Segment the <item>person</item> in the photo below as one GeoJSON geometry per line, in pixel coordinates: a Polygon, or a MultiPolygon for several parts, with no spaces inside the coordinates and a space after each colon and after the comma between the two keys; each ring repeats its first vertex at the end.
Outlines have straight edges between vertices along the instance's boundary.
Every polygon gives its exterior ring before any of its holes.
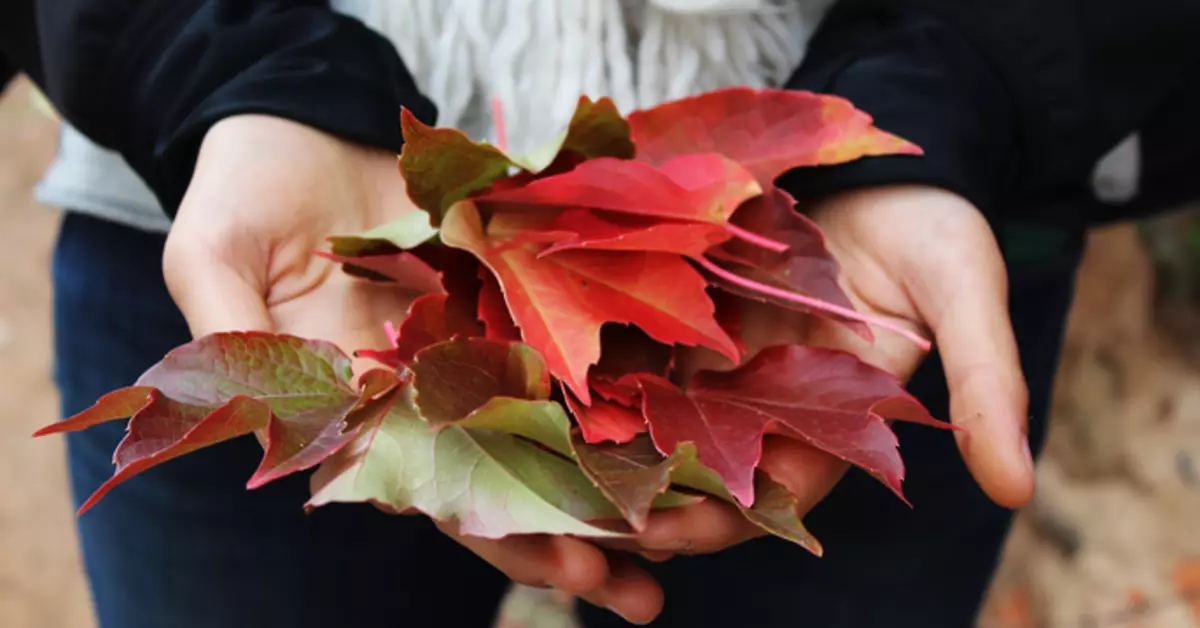
{"type": "MultiPolygon", "coordinates": [[[[244,438],[173,461],[125,483],[78,522],[84,557],[101,626],[487,626],[508,580],[554,586],[583,596],[585,625],[792,626],[966,626],[977,612],[1013,513],[1033,491],[1032,459],[1044,440],[1048,399],[1084,227],[1099,218],[1130,217],[1192,193],[1179,165],[1195,132],[1184,112],[1193,104],[1200,7],[1168,1],[1010,0],[679,1],[675,0],[326,2],[311,0],[187,0],[169,3],[86,0],[16,0],[1,10],[0,50],[9,69],[29,74],[81,136],[119,156],[146,185],[171,225],[166,235],[105,214],[121,201],[68,210],[54,254],[56,374],[68,416],[134,378],[169,350],[194,336],[230,329],[264,329],[328,338],[348,348],[380,345],[378,322],[402,307],[394,295],[355,283],[308,254],[329,234],[362,231],[408,208],[395,168],[401,105],[427,123],[478,125],[489,91],[501,95],[521,137],[536,138],[539,113],[554,123],[579,93],[608,89],[623,109],[726,84],[775,84],[843,95],[875,117],[878,126],[922,145],[924,158],[884,157],[790,173],[783,180],[826,231],[850,294],[863,309],[933,333],[937,354],[926,357],[883,333],[867,347],[829,327],[812,330],[810,341],[849,349],[902,377],[932,412],[969,428],[969,437],[898,425],[908,468],[909,510],[869,478],[804,447],[769,441],[763,461],[800,497],[809,526],[827,548],[823,560],[748,528],[736,514],[711,501],[657,514],[634,548],[652,561],[571,538],[521,537],[492,541],[460,536],[419,516],[386,516],[365,506],[339,506],[303,516],[306,480],[290,477],[249,493],[243,487],[259,455],[257,443],[244,438]],[[1135,130],[1142,136],[1145,195],[1115,209],[1092,199],[1086,183],[1098,158],[1135,130]]],[[[112,472],[108,461],[121,428],[104,426],[68,438],[72,484],[79,501],[112,472]]]]}

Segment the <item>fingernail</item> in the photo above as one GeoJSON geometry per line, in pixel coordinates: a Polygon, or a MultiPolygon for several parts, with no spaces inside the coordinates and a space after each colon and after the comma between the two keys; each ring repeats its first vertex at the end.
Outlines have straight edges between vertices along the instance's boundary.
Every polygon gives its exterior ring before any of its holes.
{"type": "Polygon", "coordinates": [[[1029,442],[1027,438],[1024,437],[1021,439],[1023,452],[1025,457],[1025,462],[1028,468],[1032,472],[1034,469],[1034,462],[1029,442]]]}

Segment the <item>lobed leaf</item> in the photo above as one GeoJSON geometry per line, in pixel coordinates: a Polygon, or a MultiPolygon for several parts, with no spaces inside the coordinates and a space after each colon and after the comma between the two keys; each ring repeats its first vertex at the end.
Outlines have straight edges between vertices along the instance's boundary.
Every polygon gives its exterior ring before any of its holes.
{"type": "MultiPolygon", "coordinates": [[[[746,202],[734,216],[732,222],[745,230],[787,244],[787,250],[782,252],[773,251],[739,240],[731,240],[710,251],[711,257],[735,263],[733,273],[759,283],[799,293],[853,312],[854,306],[839,284],[840,266],[827,247],[823,232],[813,221],[795,210],[796,200],[784,190],[771,185],[763,195],[746,202]]],[[[869,341],[874,337],[866,323],[844,317],[825,309],[809,308],[792,301],[776,299],[758,292],[750,291],[714,276],[711,282],[724,290],[742,297],[771,303],[778,306],[810,313],[841,322],[869,341]]]]}
{"type": "Polygon", "coordinates": [[[935,420],[890,374],[868,365],[849,353],[794,345],[769,347],[740,368],[726,373],[700,372],[683,391],[662,378],[641,374],[636,378],[642,390],[643,407],[652,438],[661,452],[673,452],[684,442],[695,446],[699,463],[714,471],[738,502],[749,507],[755,502],[754,471],[761,457],[763,435],[768,431],[798,438],[867,471],[904,499],[901,488],[904,472],[895,437],[884,421],[885,417],[952,429],[949,424],[935,420]]]}
{"type": "Polygon", "coordinates": [[[110,393],[84,412],[38,431],[36,436],[84,429],[103,421],[131,416],[126,435],[114,453],[115,473],[84,505],[80,512],[87,510],[116,485],[146,469],[189,452],[230,439],[254,433],[264,441],[265,455],[249,484],[253,488],[279,477],[314,466],[350,441],[353,422],[368,413],[367,405],[377,406],[398,383],[395,375],[386,371],[365,374],[358,391],[350,386],[350,359],[330,343],[259,332],[234,332],[209,335],[176,349],[139,378],[137,385],[110,393]]]}
{"type": "Polygon", "coordinates": [[[713,318],[713,305],[705,290],[706,285],[700,274],[677,256],[659,253],[624,252],[565,251],[539,259],[537,245],[510,242],[517,234],[485,232],[478,212],[470,202],[457,204],[448,214],[442,233],[445,244],[471,252],[492,271],[501,287],[513,321],[520,328],[523,340],[544,356],[551,374],[563,381],[586,405],[591,403],[587,382],[588,367],[600,358],[600,327],[609,322],[637,325],[651,337],[666,344],[703,345],[736,359],[737,348],[713,318]]]}
{"type": "Polygon", "coordinates": [[[632,113],[628,117],[639,160],[657,166],[683,155],[714,152],[721,154],[749,169],[764,189],[785,171],[798,167],[845,163],[866,156],[901,154],[920,155],[922,150],[909,142],[875,127],[872,118],[841,97],[796,90],[731,87],[684,98],[632,113]]]}

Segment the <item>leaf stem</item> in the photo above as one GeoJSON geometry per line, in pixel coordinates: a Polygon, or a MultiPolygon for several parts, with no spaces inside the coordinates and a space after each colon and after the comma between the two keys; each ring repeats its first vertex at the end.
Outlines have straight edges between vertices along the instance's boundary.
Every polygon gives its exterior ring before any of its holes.
{"type": "Polygon", "coordinates": [[[915,333],[891,322],[801,294],[777,288],[745,278],[723,268],[704,257],[691,258],[701,265],[704,269],[723,279],[748,290],[778,299],[802,305],[812,309],[827,311],[849,319],[878,326],[896,333],[912,341],[920,348],[927,351],[932,347],[930,341],[915,333]]]}
{"type": "Polygon", "coordinates": [[[502,151],[507,151],[507,136],[502,103],[498,96],[494,96],[491,100],[491,111],[493,126],[496,138],[496,146],[502,151]]]}
{"type": "Polygon", "coordinates": [[[737,238],[759,247],[779,253],[785,252],[789,249],[789,245],[746,230],[731,223],[726,223],[725,226],[727,231],[737,238]]]}

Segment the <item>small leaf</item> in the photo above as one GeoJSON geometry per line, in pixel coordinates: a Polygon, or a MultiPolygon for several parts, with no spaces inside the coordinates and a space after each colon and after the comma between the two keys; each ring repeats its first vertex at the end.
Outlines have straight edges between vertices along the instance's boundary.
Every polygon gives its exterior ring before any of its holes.
{"type": "Polygon", "coordinates": [[[731,496],[722,483],[720,477],[697,461],[695,447],[689,443],[681,444],[674,455],[679,461],[672,473],[671,482],[718,497],[738,507],[747,519],[767,532],[801,546],[818,556],[822,556],[823,548],[819,542],[802,523],[802,514],[799,510],[799,500],[787,488],[771,479],[769,475],[760,469],[755,475],[755,501],[752,507],[744,506],[731,496]]]}
{"type": "Polygon", "coordinates": [[[795,437],[866,470],[903,498],[901,487],[904,472],[895,437],[884,421],[884,416],[951,429],[949,424],[933,419],[919,402],[904,390],[894,376],[864,363],[850,353],[792,345],[769,347],[743,366],[727,373],[700,372],[683,391],[664,379],[644,375],[636,376],[642,390],[643,406],[653,440],[661,452],[674,452],[683,442],[695,445],[699,462],[716,473],[739,503],[750,507],[754,502],[754,472],[761,455],[763,434],[768,431],[795,437]]]}
{"type": "Polygon", "coordinates": [[[419,351],[440,342],[462,337],[474,337],[483,335],[483,328],[464,304],[457,304],[446,293],[424,294],[413,301],[405,318],[399,328],[395,348],[390,351],[376,352],[358,351],[359,357],[371,357],[392,366],[411,364],[419,351]]]}
{"type": "MultiPolygon", "coordinates": [[[[307,506],[311,508],[335,502],[370,502],[390,512],[404,512],[413,507],[439,521],[457,521],[462,534],[487,538],[499,538],[514,534],[565,534],[589,537],[616,537],[623,536],[587,522],[620,518],[620,514],[573,462],[524,439],[496,429],[476,429],[451,425],[432,432],[411,405],[401,402],[396,404],[377,424],[366,425],[356,440],[324,463],[312,477],[313,495],[307,506]]],[[[564,415],[561,436],[566,437],[564,415]]],[[[473,420],[485,420],[480,413],[473,420]]]]}
{"type": "Polygon", "coordinates": [[[648,430],[645,418],[637,410],[600,398],[593,398],[590,406],[584,406],[570,390],[563,389],[566,404],[581,430],[584,442],[593,444],[607,442],[626,443],[648,430]]]}
{"type": "Polygon", "coordinates": [[[412,367],[415,402],[422,416],[434,426],[460,421],[496,397],[536,400],[548,399],[550,395],[550,379],[544,360],[532,349],[525,344],[476,338],[461,338],[432,345],[417,353],[412,367]]]}
{"type": "MultiPolygon", "coordinates": [[[[771,185],[764,195],[746,202],[733,217],[734,224],[750,232],[787,244],[788,248],[783,252],[772,251],[741,240],[732,240],[710,251],[712,257],[733,262],[739,266],[729,269],[738,275],[760,283],[800,293],[851,311],[856,309],[838,283],[840,266],[827,247],[823,232],[813,221],[795,210],[796,201],[784,190],[771,185]]],[[[847,319],[827,310],[807,308],[790,301],[771,299],[763,294],[742,289],[719,278],[712,278],[714,285],[742,297],[762,301],[840,321],[867,340],[872,340],[872,333],[867,325],[859,321],[847,319]]]]}
{"type": "Polygon", "coordinates": [[[711,153],[700,155],[686,155],[664,165],[661,169],[642,162],[609,158],[599,158],[584,162],[569,172],[540,178],[524,186],[488,192],[475,199],[480,205],[500,203],[515,206],[584,207],[648,217],[723,224],[742,202],[760,194],[762,189],[749,172],[721,155],[711,153]]]}
{"type": "Polygon", "coordinates": [[[841,97],[796,90],[732,87],[668,102],[649,109],[632,112],[628,117],[639,160],[659,166],[681,155],[713,152],[721,154],[749,169],[765,189],[784,171],[803,166],[831,165],[852,161],[865,156],[900,154],[920,155],[922,150],[905,140],[874,127],[872,118],[841,97]]]}
{"type": "Polygon", "coordinates": [[[443,292],[443,288],[438,273],[423,260],[409,252],[389,253],[357,257],[343,256],[315,250],[314,254],[335,263],[342,264],[343,271],[350,275],[370,280],[395,283],[399,287],[419,293],[443,292]]]}
{"type": "Polygon", "coordinates": [[[633,529],[639,532],[645,529],[653,503],[657,497],[667,492],[672,472],[682,460],[679,456],[663,457],[648,438],[641,438],[619,445],[599,445],[591,444],[574,435],[572,442],[580,467],[619,510],[633,529]]]}
{"type": "Polygon", "coordinates": [[[456,202],[504,177],[515,164],[500,150],[484,142],[474,142],[457,129],[428,127],[422,123],[406,109],[401,110],[401,123],[404,141],[400,159],[400,168],[406,184],[408,195],[417,206],[429,213],[433,226],[440,225],[445,212],[456,202]]]}
{"type": "Polygon", "coordinates": [[[430,225],[430,215],[422,211],[410,211],[395,219],[359,235],[332,236],[327,239],[331,245],[331,254],[340,257],[360,257],[399,253],[403,251],[414,249],[418,246],[429,241],[437,235],[437,230],[430,225]]]}
{"type": "Polygon", "coordinates": [[[470,251],[492,271],[502,288],[509,311],[522,334],[523,340],[543,356],[552,374],[564,382],[585,405],[591,403],[586,379],[588,368],[600,358],[599,328],[606,323],[635,324],[653,338],[667,344],[702,345],[737,359],[737,348],[713,318],[713,305],[705,290],[705,282],[698,272],[677,256],[663,253],[566,251],[539,259],[537,244],[510,244],[517,234],[484,233],[481,218],[471,202],[457,204],[448,215],[441,235],[448,246],[470,251]]]}
{"type": "Polygon", "coordinates": [[[593,102],[588,96],[581,96],[567,129],[559,137],[528,155],[513,159],[527,170],[535,173],[544,171],[564,152],[570,152],[586,159],[605,157],[628,159],[633,157],[636,149],[630,138],[630,127],[611,99],[605,97],[593,102]]]}
{"type": "Polygon", "coordinates": [[[267,452],[250,483],[254,486],[315,465],[346,444],[347,420],[373,397],[386,393],[389,373],[383,372],[365,378],[362,391],[350,387],[350,359],[329,342],[258,332],[231,332],[208,335],[175,349],[139,378],[137,385],[111,393],[80,414],[39,431],[37,435],[80,430],[104,421],[131,415],[127,433],[114,455],[116,473],[85,504],[84,511],[119,483],[148,468],[203,447],[251,433],[259,434],[267,452]]]}

